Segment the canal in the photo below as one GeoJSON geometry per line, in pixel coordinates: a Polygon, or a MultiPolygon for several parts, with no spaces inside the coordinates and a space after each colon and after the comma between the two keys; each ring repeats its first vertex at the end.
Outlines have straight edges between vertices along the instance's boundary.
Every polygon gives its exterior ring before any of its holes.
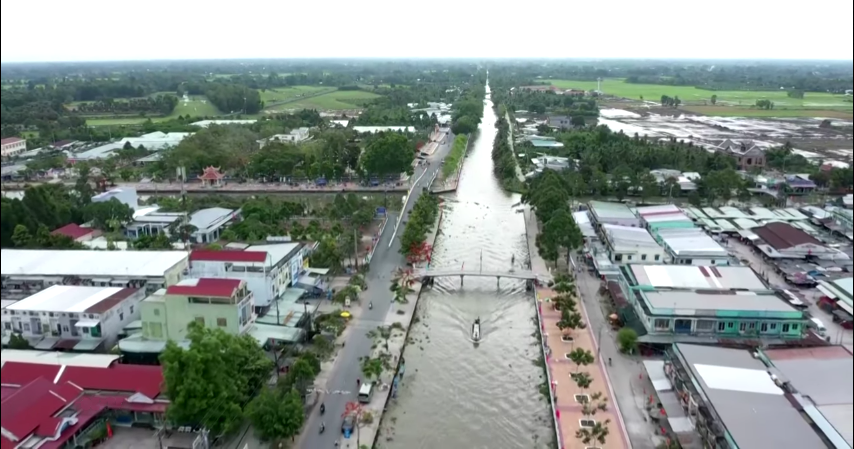
{"type": "MultiPolygon", "coordinates": [[[[434,287],[421,295],[418,312],[419,322],[413,326],[406,351],[407,371],[403,386],[383,422],[379,446],[388,449],[478,448],[546,448],[553,441],[548,406],[538,391],[544,371],[533,363],[541,352],[535,334],[535,307],[532,294],[526,292],[524,281],[502,280],[499,286],[495,279],[470,277],[462,287],[459,278],[437,278],[434,287]],[[470,339],[470,326],[477,317],[482,319],[483,341],[476,347],[470,339]]],[[[523,217],[513,209],[520,196],[506,194],[493,176],[491,153],[496,131],[496,116],[487,90],[486,106],[476,141],[465,163],[458,192],[446,199],[441,232],[435,244],[432,268],[458,268],[508,271],[514,258],[517,269],[523,269],[528,259],[523,217]]]]}

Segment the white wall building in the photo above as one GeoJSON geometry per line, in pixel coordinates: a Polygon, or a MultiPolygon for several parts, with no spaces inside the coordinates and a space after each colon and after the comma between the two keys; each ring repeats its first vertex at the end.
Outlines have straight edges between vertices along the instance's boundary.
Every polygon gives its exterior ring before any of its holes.
{"type": "Polygon", "coordinates": [[[702,230],[697,228],[663,228],[656,232],[673,263],[679,265],[713,266],[730,265],[730,258],[727,250],[702,230]]]}
{"type": "Polygon", "coordinates": [[[275,142],[290,143],[294,144],[306,141],[310,138],[310,128],[306,127],[302,127],[294,130],[287,134],[279,134],[257,141],[260,148],[264,148],[267,144],[275,142]]]}
{"type": "Polygon", "coordinates": [[[225,228],[232,223],[240,219],[240,211],[217,207],[212,208],[202,209],[190,215],[189,224],[196,228],[190,238],[193,243],[209,243],[217,241],[225,228]]]}
{"type": "Polygon", "coordinates": [[[139,303],[145,298],[145,289],[137,289],[113,287],[67,286],[56,285],[41,291],[4,309],[2,313],[4,331],[18,333],[30,341],[34,348],[45,350],[57,349],[83,351],[91,351],[101,347],[109,348],[116,343],[118,334],[127,325],[140,317],[139,303]]]}
{"type": "Polygon", "coordinates": [[[669,259],[667,253],[663,247],[659,245],[647,230],[643,228],[608,224],[604,224],[602,228],[609,251],[610,261],[618,263],[666,263],[669,259]]]}
{"type": "Polygon", "coordinates": [[[255,307],[262,312],[284,293],[286,289],[297,281],[303,268],[303,245],[298,242],[249,246],[245,251],[207,251],[203,250],[193,251],[190,255],[190,276],[202,278],[228,278],[245,280],[255,299],[255,307]]]}
{"type": "Polygon", "coordinates": [[[26,141],[27,140],[15,137],[11,137],[9,138],[5,138],[0,141],[0,154],[3,158],[12,157],[19,155],[27,150],[26,141]]]}

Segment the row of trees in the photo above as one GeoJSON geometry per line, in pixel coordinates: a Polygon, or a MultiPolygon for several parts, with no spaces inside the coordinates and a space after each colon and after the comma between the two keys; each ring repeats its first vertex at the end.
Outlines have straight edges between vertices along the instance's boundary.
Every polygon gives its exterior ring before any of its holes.
{"type": "Polygon", "coordinates": [[[484,106],[483,100],[485,96],[485,87],[481,85],[477,85],[469,88],[458,102],[454,103],[452,118],[452,124],[451,129],[453,133],[458,135],[463,134],[470,135],[476,131],[482,119],[484,106]]]}
{"type": "Polygon", "coordinates": [[[410,263],[414,263],[419,262],[429,257],[429,250],[424,249],[429,246],[426,242],[427,235],[435,224],[439,214],[439,202],[438,198],[429,194],[422,194],[415,203],[409,215],[408,222],[403,233],[400,238],[401,245],[400,252],[407,258],[410,263]]]}
{"type": "Polygon", "coordinates": [[[517,174],[517,167],[516,157],[512,148],[510,125],[507,121],[507,109],[502,105],[496,109],[499,113],[496,122],[497,133],[493,145],[492,156],[493,164],[493,171],[504,189],[510,191],[519,191],[521,187],[517,174]]]}
{"type": "Polygon", "coordinates": [[[449,179],[460,167],[463,162],[465,155],[467,146],[469,141],[469,137],[465,135],[457,135],[454,140],[452,147],[448,155],[445,159],[442,168],[443,179],[449,179]]]}
{"type": "Polygon", "coordinates": [[[511,92],[494,90],[493,95],[494,101],[499,102],[512,112],[523,110],[542,115],[548,112],[557,115],[564,115],[580,119],[583,124],[584,117],[597,118],[600,111],[594,98],[558,94],[552,91],[542,91],[517,88],[511,92]]]}
{"type": "Polygon", "coordinates": [[[774,109],[775,104],[771,101],[766,99],[759,99],[761,100],[756,100],[755,105],[756,108],[764,110],[770,110],[774,109]]]}
{"type": "Polygon", "coordinates": [[[528,191],[522,196],[522,201],[530,205],[535,212],[538,220],[542,223],[541,233],[537,236],[536,244],[541,256],[545,259],[553,261],[557,264],[561,250],[565,251],[568,259],[572,251],[583,246],[583,236],[570,210],[570,200],[572,196],[560,175],[556,172],[547,169],[543,174],[532,179],[528,187],[528,191]]]}
{"type": "Polygon", "coordinates": [[[239,84],[215,82],[211,82],[198,85],[187,85],[188,94],[203,95],[223,113],[243,112],[245,114],[257,114],[263,109],[264,104],[258,91],[239,84]]]}
{"type": "MultiPolygon", "coordinates": [[[[677,108],[682,104],[681,100],[678,96],[672,97],[665,95],[661,96],[661,106],[677,108]]],[[[713,103],[716,102],[716,97],[715,100],[713,103]]]]}
{"type": "Polygon", "coordinates": [[[106,114],[110,115],[131,114],[143,114],[166,115],[171,114],[177,105],[179,100],[175,95],[158,95],[153,97],[124,99],[118,100],[108,98],[92,102],[86,102],[78,104],[74,106],[75,111],[81,114],[89,115],[106,114]]]}

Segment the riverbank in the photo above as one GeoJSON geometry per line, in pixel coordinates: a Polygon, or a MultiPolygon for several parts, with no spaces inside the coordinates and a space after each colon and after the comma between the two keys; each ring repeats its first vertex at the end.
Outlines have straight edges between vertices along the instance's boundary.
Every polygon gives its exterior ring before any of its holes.
{"type": "MultiPolygon", "coordinates": [[[[537,317],[540,328],[542,348],[549,384],[549,392],[558,446],[562,449],[585,449],[591,447],[590,443],[585,443],[576,438],[576,433],[580,428],[580,420],[586,418],[582,412],[582,404],[576,401],[576,395],[584,394],[601,393],[604,400],[608,405],[607,411],[600,411],[595,415],[596,421],[609,420],[608,428],[609,436],[604,443],[596,443],[595,447],[603,449],[633,449],[606,367],[600,355],[599,346],[594,330],[583,301],[578,301],[579,310],[588,326],[583,330],[578,330],[573,333],[571,342],[565,342],[562,337],[562,332],[557,325],[561,318],[560,312],[554,310],[550,300],[558,295],[547,286],[541,286],[536,289],[537,317]],[[584,349],[594,355],[595,363],[584,368],[590,375],[592,382],[589,388],[582,390],[570,379],[576,368],[565,355],[576,349],[584,349]]],[[[545,262],[539,255],[535,240],[540,230],[535,215],[528,207],[524,212],[526,233],[532,271],[540,275],[550,274],[545,262]]],[[[577,289],[576,293],[580,299],[582,295],[577,289]]]]}
{"type": "MultiPolygon", "coordinates": [[[[411,328],[415,321],[418,303],[423,287],[421,283],[416,281],[412,286],[412,292],[406,295],[406,303],[394,302],[381,326],[392,327],[390,339],[378,343],[371,353],[371,358],[378,358],[388,354],[393,362],[391,370],[385,370],[378,380],[379,390],[374,396],[370,403],[363,405],[363,412],[369,412],[372,418],[370,423],[365,423],[364,427],[360,428],[359,447],[365,446],[377,448],[380,441],[384,438],[388,440],[394,437],[394,422],[383,422],[383,418],[393,396],[395,376],[401,374],[397,388],[402,388],[404,376],[400,369],[405,366],[401,364],[411,328]]],[[[444,213],[441,207],[439,215],[433,227],[427,236],[426,242],[432,246],[438,235],[444,213]]],[[[422,270],[428,267],[429,261],[412,267],[414,271],[422,270]]],[[[348,439],[341,438],[340,447],[347,447],[348,439]]]]}
{"type": "Polygon", "coordinates": [[[517,178],[521,183],[525,183],[525,178],[523,173],[518,163],[518,156],[516,156],[514,145],[514,138],[513,134],[514,130],[514,123],[511,119],[508,110],[505,114],[505,119],[508,125],[509,129],[509,133],[508,140],[510,147],[511,151],[514,156],[514,161],[516,161],[515,169],[517,178]]]}
{"type": "MultiPolygon", "coordinates": [[[[220,195],[243,194],[330,194],[352,192],[391,193],[404,193],[408,191],[411,183],[405,182],[375,186],[365,186],[355,183],[347,183],[323,186],[319,186],[306,184],[294,186],[286,184],[262,184],[256,183],[234,184],[225,184],[218,187],[213,187],[194,183],[184,184],[183,191],[189,194],[220,195]]],[[[112,188],[134,188],[138,194],[178,194],[182,193],[182,187],[180,183],[116,183],[112,188]]],[[[2,183],[2,192],[22,192],[28,187],[44,184],[58,184],[51,182],[30,182],[26,183],[2,183]]],[[[75,186],[73,182],[59,183],[71,187],[75,186]]]]}
{"type": "MultiPolygon", "coordinates": [[[[476,141],[477,137],[477,132],[473,132],[471,136],[467,136],[464,149],[463,148],[462,154],[457,156],[457,166],[450,177],[445,176],[444,169],[447,165],[443,166],[443,170],[439,172],[441,176],[437,180],[442,182],[439,185],[431,190],[432,193],[437,194],[451,193],[456,191],[459,186],[462,171],[467,157],[469,153],[472,142],[476,141]]],[[[446,158],[445,163],[447,164],[448,160],[446,158]]]]}

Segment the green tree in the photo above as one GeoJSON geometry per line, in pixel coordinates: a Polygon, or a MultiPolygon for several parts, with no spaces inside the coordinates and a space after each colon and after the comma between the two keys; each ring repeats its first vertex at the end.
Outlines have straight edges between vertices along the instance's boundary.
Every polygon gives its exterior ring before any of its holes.
{"type": "Polygon", "coordinates": [[[304,406],[299,392],[295,389],[291,389],[285,392],[264,388],[258,396],[254,398],[247,408],[247,414],[253,426],[263,440],[271,441],[293,437],[299,433],[305,420],[304,406]]]}
{"type": "Polygon", "coordinates": [[[26,350],[32,349],[30,345],[28,340],[18,333],[16,332],[12,332],[9,339],[8,347],[9,349],[26,350]]]}
{"type": "Polygon", "coordinates": [[[15,247],[20,248],[27,248],[32,244],[33,238],[28,229],[24,225],[20,225],[15,226],[13,234],[11,240],[15,247]]]}
{"type": "Polygon", "coordinates": [[[712,105],[716,105],[718,99],[717,95],[713,94],[711,97],[711,103],[712,105]]]}
{"type": "Polygon", "coordinates": [[[582,348],[575,348],[569,355],[570,360],[576,365],[576,374],[582,366],[586,366],[594,363],[595,359],[593,354],[589,351],[582,348]]]}
{"type": "Polygon", "coordinates": [[[101,202],[94,202],[90,203],[83,208],[83,216],[86,221],[91,221],[95,228],[102,230],[116,232],[123,225],[130,222],[133,218],[133,210],[127,205],[112,197],[109,201],[101,202]]]}
{"type": "Polygon", "coordinates": [[[543,227],[542,237],[549,241],[553,241],[559,246],[565,250],[567,254],[567,265],[572,251],[582,246],[583,242],[583,236],[571,213],[564,206],[553,213],[550,218],[543,227]]]}
{"type": "Polygon", "coordinates": [[[269,360],[254,338],[247,335],[237,336],[229,334],[221,329],[209,329],[195,321],[187,326],[187,338],[191,344],[185,349],[170,340],[160,358],[164,371],[165,389],[171,403],[167,411],[168,419],[177,425],[194,425],[207,427],[215,434],[234,431],[243,420],[243,408],[265,383],[273,369],[273,362],[269,360]]]}
{"type": "Polygon", "coordinates": [[[576,431],[576,438],[578,439],[586,446],[593,444],[604,445],[606,442],[610,432],[608,425],[610,424],[610,419],[603,422],[595,422],[592,427],[585,427],[581,428],[576,431]]]}
{"type": "Polygon", "coordinates": [[[415,148],[405,135],[393,132],[387,132],[372,140],[365,149],[361,161],[363,170],[370,176],[391,177],[398,177],[401,173],[412,174],[414,169],[412,165],[415,158],[415,148]]]}
{"type": "Polygon", "coordinates": [[[638,336],[635,330],[629,327],[625,327],[620,329],[617,335],[617,339],[621,352],[626,353],[630,353],[634,352],[637,347],[638,336]]]}
{"type": "Polygon", "coordinates": [[[368,379],[374,380],[378,380],[383,373],[385,369],[385,363],[382,359],[378,358],[364,358],[362,361],[361,367],[363,375],[368,379]]]}

